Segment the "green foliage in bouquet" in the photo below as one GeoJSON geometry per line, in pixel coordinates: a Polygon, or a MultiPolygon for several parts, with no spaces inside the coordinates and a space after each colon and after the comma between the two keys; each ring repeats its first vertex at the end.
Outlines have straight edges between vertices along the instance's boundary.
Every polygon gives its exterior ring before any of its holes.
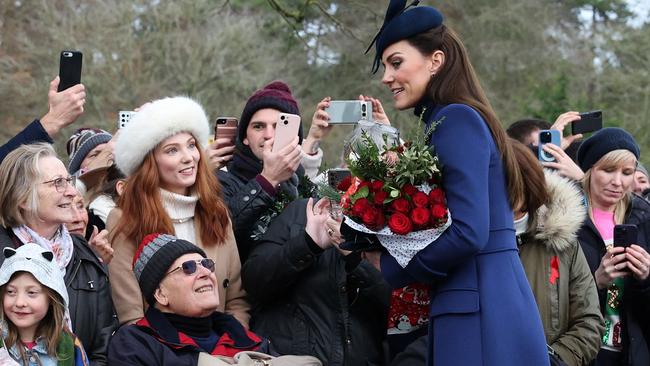
{"type": "Polygon", "coordinates": [[[440,176],[439,163],[437,155],[435,155],[433,146],[428,144],[428,142],[435,128],[442,120],[434,122],[423,134],[420,129],[411,140],[403,145],[399,146],[394,149],[399,153],[399,157],[394,164],[389,166],[388,171],[388,175],[393,177],[393,181],[397,187],[401,187],[405,184],[419,185],[430,180],[431,178],[440,176]]]}

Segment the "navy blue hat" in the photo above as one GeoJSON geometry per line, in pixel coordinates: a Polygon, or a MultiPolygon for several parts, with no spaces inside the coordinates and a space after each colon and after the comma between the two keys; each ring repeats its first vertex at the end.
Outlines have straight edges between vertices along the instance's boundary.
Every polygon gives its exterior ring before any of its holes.
{"type": "Polygon", "coordinates": [[[612,151],[622,149],[632,152],[638,161],[640,154],[640,150],[638,145],[632,136],[626,131],[620,128],[608,127],[597,132],[583,142],[580,147],[577,154],[578,166],[585,172],[593,167],[594,164],[600,160],[603,156],[612,151]]]}
{"type": "Polygon", "coordinates": [[[406,0],[391,0],[386,13],[383,25],[375,37],[366,51],[367,54],[374,42],[376,49],[376,53],[372,71],[374,73],[377,71],[381,63],[381,57],[385,49],[392,44],[411,37],[428,30],[434,28],[441,26],[443,22],[443,16],[439,11],[432,7],[425,6],[417,7],[419,0],[415,0],[408,6],[406,6],[406,0]]]}

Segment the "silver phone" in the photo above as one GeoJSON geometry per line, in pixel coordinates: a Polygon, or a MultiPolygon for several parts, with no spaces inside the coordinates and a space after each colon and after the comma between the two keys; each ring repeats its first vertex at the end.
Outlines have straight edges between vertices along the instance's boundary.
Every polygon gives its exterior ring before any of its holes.
{"type": "Polygon", "coordinates": [[[118,129],[125,127],[136,112],[132,111],[119,111],[118,114],[118,129]]]}
{"type": "Polygon", "coordinates": [[[362,120],[371,120],[372,114],[372,103],[368,101],[354,100],[333,100],[325,111],[328,113],[329,117],[328,123],[333,124],[355,124],[362,120]]]}

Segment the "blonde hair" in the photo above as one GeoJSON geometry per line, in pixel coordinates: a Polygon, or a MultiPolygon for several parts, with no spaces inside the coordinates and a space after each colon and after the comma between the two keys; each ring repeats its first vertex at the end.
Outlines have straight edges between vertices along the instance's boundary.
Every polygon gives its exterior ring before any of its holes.
{"type": "MultiPolygon", "coordinates": [[[[66,324],[65,317],[65,307],[64,302],[60,295],[45,285],[41,284],[43,290],[47,296],[49,303],[48,310],[45,316],[39,323],[36,329],[35,336],[44,336],[47,353],[51,356],[59,359],[57,352],[57,347],[64,333],[72,335],[66,324]]],[[[7,337],[3,339],[8,349],[20,342],[18,328],[4,315],[4,299],[7,285],[18,275],[24,273],[32,274],[30,272],[20,271],[16,271],[11,277],[7,284],[0,287],[0,319],[4,320],[7,325],[7,337]]],[[[23,358],[26,357],[22,347],[18,347],[23,358]]],[[[38,282],[40,282],[34,278],[38,282]]]]}
{"type": "Polygon", "coordinates": [[[53,157],[58,158],[56,153],[50,144],[44,143],[37,143],[26,145],[22,145],[7,155],[0,165],[0,225],[7,228],[25,225],[29,215],[35,215],[38,210],[38,197],[37,186],[42,178],[42,173],[40,169],[40,159],[47,157],[53,157]],[[26,210],[20,208],[24,204],[28,206],[26,210]]]}
{"type": "MultiPolygon", "coordinates": [[[[633,153],[625,149],[617,149],[609,152],[599,159],[585,174],[582,181],[582,185],[589,204],[588,215],[593,222],[592,203],[590,188],[591,178],[594,168],[605,169],[619,166],[626,163],[633,162],[636,168],[637,160],[633,153]]],[[[631,191],[625,193],[622,199],[617,202],[615,206],[614,215],[615,224],[621,224],[624,222],[627,209],[632,199],[632,195],[631,191]]]]}

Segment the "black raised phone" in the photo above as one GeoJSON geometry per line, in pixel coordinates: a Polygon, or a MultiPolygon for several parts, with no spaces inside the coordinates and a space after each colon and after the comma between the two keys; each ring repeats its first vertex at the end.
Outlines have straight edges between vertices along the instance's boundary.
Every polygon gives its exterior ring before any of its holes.
{"type": "Polygon", "coordinates": [[[637,228],[635,225],[625,224],[620,224],[614,226],[614,247],[627,247],[632,244],[636,244],[638,240],[637,236],[638,234],[637,228]]]}
{"type": "Polygon", "coordinates": [[[592,132],[602,129],[603,125],[602,118],[602,111],[598,110],[595,111],[580,113],[581,120],[572,121],[571,126],[571,131],[572,135],[581,134],[592,132]]]}
{"type": "Polygon", "coordinates": [[[83,56],[81,52],[77,51],[71,51],[63,50],[60,55],[60,64],[59,75],[60,79],[58,89],[59,92],[81,83],[82,60],[83,56]]]}

